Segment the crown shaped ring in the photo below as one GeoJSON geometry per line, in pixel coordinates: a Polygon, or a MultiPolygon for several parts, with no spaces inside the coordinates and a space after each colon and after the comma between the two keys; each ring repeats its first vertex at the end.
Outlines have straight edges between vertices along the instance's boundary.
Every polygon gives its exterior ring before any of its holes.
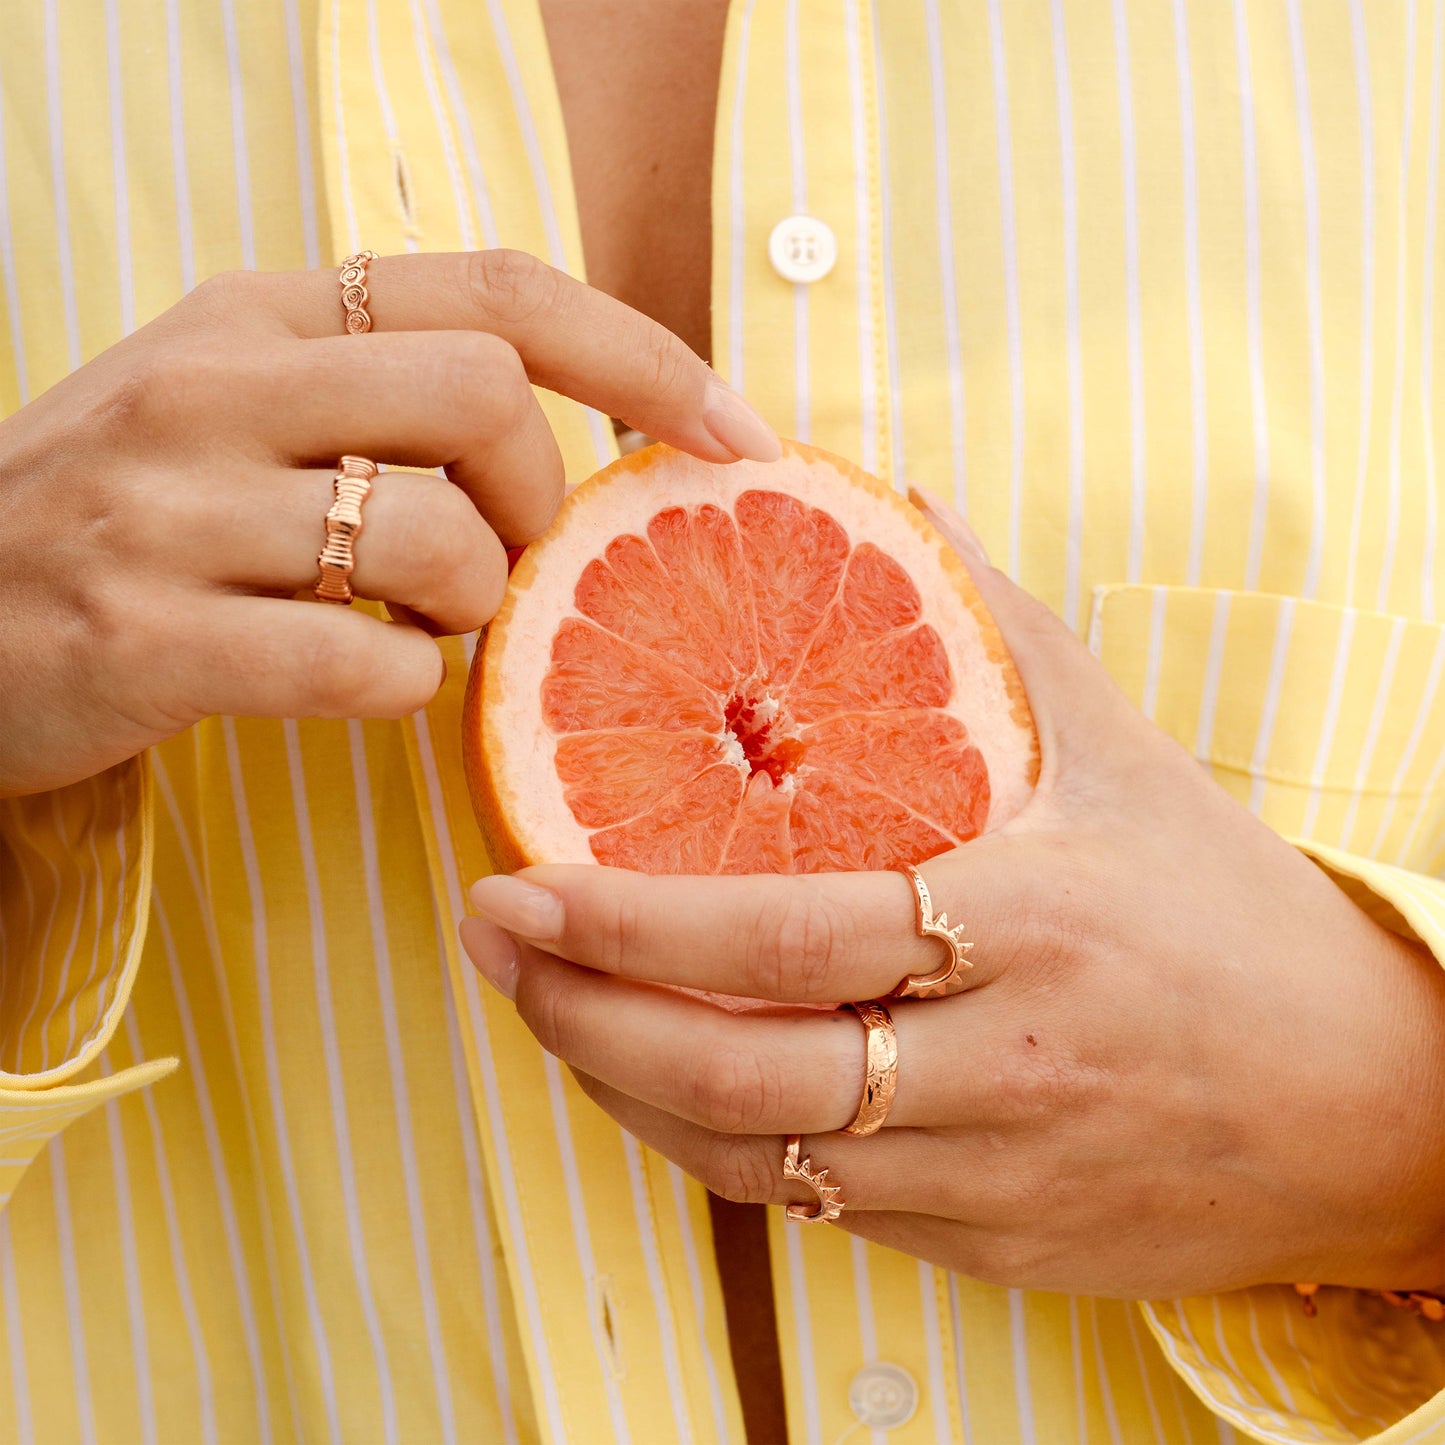
{"type": "Polygon", "coordinates": [[[910,865],[901,871],[908,880],[914,892],[918,936],[938,938],[949,948],[949,957],[941,967],[932,973],[906,976],[895,988],[892,996],[900,998],[931,998],[945,996],[962,991],[966,985],[961,972],[973,967],[966,955],[974,944],[963,939],[965,924],[949,925],[946,912],[934,916],[930,892],[924,879],[916,868],[910,865]]]}
{"type": "Polygon", "coordinates": [[[784,1179],[801,1183],[811,1190],[817,1201],[817,1208],[811,1209],[805,1204],[789,1204],[785,1211],[787,1219],[796,1222],[828,1223],[838,1218],[845,1206],[841,1196],[841,1186],[827,1182],[828,1169],[813,1171],[810,1158],[803,1158],[800,1163],[801,1135],[788,1135],[782,1171],[784,1179]]]}

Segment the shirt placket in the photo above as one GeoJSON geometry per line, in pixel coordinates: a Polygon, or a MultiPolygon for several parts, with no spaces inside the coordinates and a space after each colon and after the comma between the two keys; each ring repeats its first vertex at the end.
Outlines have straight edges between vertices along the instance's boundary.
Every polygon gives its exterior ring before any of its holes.
{"type": "MultiPolygon", "coordinates": [[[[720,93],[713,190],[713,354],[732,380],[784,433],[844,455],[895,484],[891,350],[896,329],[884,276],[882,125],[873,9],[865,0],[801,0],[777,6],[754,2],[734,6],[720,93]]],[[[946,1274],[835,1229],[788,1223],[777,1209],[770,1212],[770,1247],[790,1438],[797,1441],[829,1440],[866,1427],[896,1443],[961,1437],[956,1394],[947,1387],[941,1363],[950,1347],[946,1274]]],[[[827,1140],[810,1140],[815,1156],[826,1157],[827,1140]]]]}

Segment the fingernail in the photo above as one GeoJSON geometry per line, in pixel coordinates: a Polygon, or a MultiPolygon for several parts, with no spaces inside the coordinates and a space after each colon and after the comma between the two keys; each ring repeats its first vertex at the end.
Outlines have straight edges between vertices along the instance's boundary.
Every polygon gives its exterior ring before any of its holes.
{"type": "Polygon", "coordinates": [[[908,491],[909,500],[928,516],[932,523],[957,550],[982,565],[990,565],[988,555],[977,535],[957,510],[916,486],[910,485],[908,491]]]}
{"type": "Polygon", "coordinates": [[[509,999],[515,999],[519,968],[518,948],[514,939],[502,929],[480,918],[470,917],[462,919],[459,930],[463,945],[476,970],[495,988],[509,999]]]}
{"type": "Polygon", "coordinates": [[[553,941],[560,937],[563,921],[563,907],[561,898],[549,889],[507,875],[490,875],[473,884],[470,900],[479,913],[504,929],[530,939],[553,941]]]}
{"type": "Polygon", "coordinates": [[[716,442],[739,458],[767,462],[778,460],[782,454],[782,446],[777,434],[744,398],[718,376],[712,375],[708,381],[704,396],[702,420],[706,429],[716,442]]]}

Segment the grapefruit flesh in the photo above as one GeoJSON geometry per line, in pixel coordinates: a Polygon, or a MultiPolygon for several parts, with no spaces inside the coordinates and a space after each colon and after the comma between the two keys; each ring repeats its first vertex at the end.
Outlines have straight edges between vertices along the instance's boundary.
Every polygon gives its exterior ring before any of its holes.
{"type": "Polygon", "coordinates": [[[509,869],[538,862],[596,862],[654,873],[806,872],[897,867],[925,860],[998,826],[1023,806],[1038,775],[1038,743],[1021,685],[997,629],[958,558],[915,508],[851,463],[792,442],[779,463],[715,466],[656,445],[605,468],[566,499],[550,531],[522,555],[472,670],[464,744],[474,804],[496,866],[509,869]]]}

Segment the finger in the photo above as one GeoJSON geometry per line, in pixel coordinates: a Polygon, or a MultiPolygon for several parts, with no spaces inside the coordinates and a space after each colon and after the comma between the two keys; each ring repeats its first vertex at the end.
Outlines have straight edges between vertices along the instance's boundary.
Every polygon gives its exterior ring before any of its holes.
{"type": "Polygon", "coordinates": [[[1034,1261],[1040,1254],[1034,1238],[1027,1233],[1028,1219],[1015,1219],[1010,1225],[983,1226],[921,1211],[857,1210],[846,1209],[836,1222],[840,1230],[982,1283],[1018,1287],[1048,1288],[1034,1261]]]}
{"type": "MultiPolygon", "coordinates": [[[[967,1250],[969,1259],[995,1272],[1019,1266],[1018,1252],[1031,1226],[1037,1225],[1047,1191],[1040,1188],[1034,1161],[1015,1159],[982,1138],[912,1128],[885,1132],[861,1139],[837,1133],[804,1135],[799,1153],[840,1188],[845,1222],[850,1213],[865,1213],[873,1220],[890,1219],[894,1229],[925,1221],[931,1226],[913,1237],[933,1249],[967,1250]]],[[[740,1203],[779,1204],[810,1201],[808,1192],[781,1176],[785,1140],[779,1136],[732,1135],[711,1131],[630,1096],[580,1071],[572,1070],[583,1091],[629,1133],[667,1157],[718,1195],[740,1203]]],[[[972,1278],[992,1277],[969,1269],[972,1278]]],[[[915,1257],[930,1257],[910,1247],[915,1257]]]]}
{"type": "Polygon", "coordinates": [[[973,529],[958,511],[922,489],[909,485],[907,494],[911,502],[924,513],[961,559],[978,566],[989,566],[989,559],[982,543],[973,529]]]}
{"type": "MultiPolygon", "coordinates": [[[[462,938],[473,963],[489,981],[515,1000],[521,1018],[549,1053],[631,1095],[721,1133],[829,1132],[850,1125],[861,1107],[866,1079],[866,1030],[854,1010],[734,1009],[678,991],[611,977],[567,963],[517,940],[480,918],[467,919],[462,938]]],[[[1001,994],[894,1002],[889,1006],[897,1045],[896,1089],[885,1127],[966,1127],[973,1130],[1027,1131],[1043,1118],[1079,1111],[1099,1081],[1071,1058],[1055,1031],[1022,1022],[1018,1001],[1001,994]]]]}
{"type": "Polygon", "coordinates": [[[211,599],[188,630],[166,623],[164,644],[151,649],[147,664],[157,674],[164,695],[186,699],[196,716],[401,718],[431,700],[444,676],[444,664],[436,644],[418,629],[381,621],[355,609],[268,598],[223,596],[211,599]]]}
{"type": "MultiPolygon", "coordinates": [[[[357,596],[400,604],[445,633],[463,633],[482,627],[499,607],[507,579],[506,553],[501,543],[464,494],[442,478],[418,473],[379,473],[362,508],[363,528],[354,541],[355,568],[349,580],[357,596]]],[[[270,472],[220,488],[198,487],[189,494],[186,513],[168,518],[173,538],[207,581],[295,594],[316,582],[326,512],[333,499],[332,472],[270,472]],[[224,549],[213,545],[216,535],[228,538],[224,549]]]]}
{"type": "MultiPolygon", "coordinates": [[[[677,337],[641,313],[520,251],[492,251],[383,257],[369,264],[369,308],[378,333],[466,329],[492,333],[510,343],[521,355],[532,381],[622,419],[637,430],[710,461],[729,462],[745,457],[768,462],[782,455],[774,430],[677,337]]],[[[294,335],[332,338],[341,332],[342,316],[335,270],[266,276],[254,293],[294,335]]]]}
{"type": "Polygon", "coordinates": [[[564,470],[561,452],[515,349],[502,339],[479,331],[441,331],[332,337],[302,345],[291,342],[261,347],[237,361],[242,370],[233,382],[233,423],[264,442],[277,462],[332,466],[341,454],[356,453],[401,466],[442,467],[504,540],[513,545],[537,537],[550,522],[563,496],[564,470]]]}
{"type": "MultiPolygon", "coordinates": [[[[580,968],[524,944],[520,945],[515,1000],[519,1015],[547,1052],[623,1091],[711,1129],[730,1134],[836,1130],[850,1123],[858,1109],[864,1081],[864,1034],[856,1015],[831,1011],[733,1012],[697,997],[580,968]]],[[[466,938],[469,950],[508,945],[507,936],[494,928],[484,937],[473,924],[466,938]]],[[[903,1088],[902,1117],[926,1102],[903,1088]]]]}
{"type": "MultiPolygon", "coordinates": [[[[582,1090],[633,1136],[668,1158],[719,1196],[740,1203],[780,1205],[799,1203],[815,1207],[816,1200],[806,1187],[782,1177],[785,1142],[780,1136],[735,1135],[709,1130],[625,1094],[581,1072],[575,1073],[582,1090]]],[[[827,1170],[827,1183],[839,1185],[846,1215],[849,1211],[948,1208],[945,1148],[925,1131],[887,1131],[861,1139],[841,1134],[809,1135],[803,1139],[801,1153],[815,1171],[827,1170]]]]}
{"type": "MultiPolygon", "coordinates": [[[[602,971],[717,992],[785,1002],[825,1004],[885,996],[907,975],[934,972],[950,957],[945,941],[917,935],[913,885],[897,872],[698,877],[651,876],[614,868],[549,865],[481,879],[471,891],[475,909],[502,926],[561,956],[602,971]]],[[[1061,893],[1052,856],[1023,839],[997,833],[920,865],[937,915],[945,913],[950,927],[961,923],[974,948],[968,955],[967,986],[977,988],[999,976],[1017,958],[1048,944],[1040,936],[1061,893]]]]}

